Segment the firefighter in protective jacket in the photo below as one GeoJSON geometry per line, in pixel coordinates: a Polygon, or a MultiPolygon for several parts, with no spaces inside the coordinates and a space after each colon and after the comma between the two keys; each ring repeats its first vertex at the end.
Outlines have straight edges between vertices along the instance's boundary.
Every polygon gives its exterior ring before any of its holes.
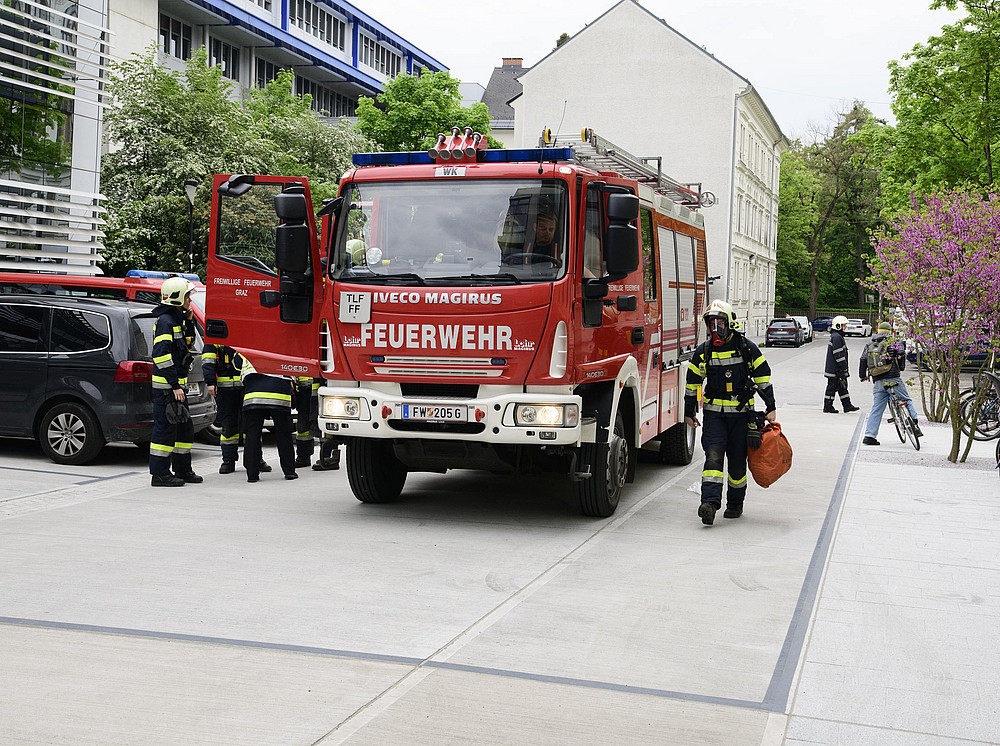
{"type": "Polygon", "coordinates": [[[747,484],[747,463],[748,433],[753,432],[758,446],[763,418],[772,423],[776,418],[774,393],[771,386],[769,365],[757,346],[734,328],[737,323],[733,306],[717,299],[709,305],[703,315],[709,336],[696,350],[688,366],[685,397],[685,422],[692,427],[698,427],[698,393],[704,381],[704,428],[701,441],[706,457],[701,486],[701,501],[697,513],[705,525],[712,525],[716,513],[721,507],[723,487],[728,475],[727,508],[723,517],[736,518],[742,515],[747,484]],[[766,405],[763,416],[754,413],[754,394],[759,394],[766,405]]]}
{"type": "Polygon", "coordinates": [[[235,361],[239,366],[244,389],[243,406],[242,410],[245,433],[243,460],[248,482],[254,483],[259,481],[259,473],[272,470],[264,462],[262,456],[262,432],[265,419],[270,418],[273,423],[280,464],[285,479],[296,479],[294,442],[292,433],[294,427],[291,414],[294,385],[293,379],[283,376],[258,373],[250,361],[238,353],[235,361]]]}
{"type": "Polygon", "coordinates": [[[161,286],[161,304],[152,311],[156,317],[152,355],[153,359],[152,389],[153,393],[153,427],[151,439],[149,465],[152,486],[182,486],[186,483],[199,483],[204,480],[192,470],[191,459],[194,433],[185,390],[189,370],[193,360],[194,327],[190,309],[190,294],[195,285],[180,277],[169,277],[161,286]]]}
{"type": "Polygon", "coordinates": [[[220,474],[234,473],[238,455],[238,448],[240,436],[240,414],[243,396],[243,387],[240,377],[240,371],[235,364],[236,351],[231,347],[215,344],[205,344],[202,354],[202,368],[209,395],[215,397],[218,411],[217,422],[221,428],[220,440],[222,463],[219,469],[220,474]]]}
{"type": "Polygon", "coordinates": [[[823,411],[827,413],[839,413],[834,406],[835,395],[839,394],[844,412],[849,413],[860,409],[851,403],[847,381],[849,375],[848,350],[844,337],[844,332],[848,319],[840,314],[832,320],[830,330],[830,340],[828,344],[825,372],[827,383],[825,394],[823,411]]]}

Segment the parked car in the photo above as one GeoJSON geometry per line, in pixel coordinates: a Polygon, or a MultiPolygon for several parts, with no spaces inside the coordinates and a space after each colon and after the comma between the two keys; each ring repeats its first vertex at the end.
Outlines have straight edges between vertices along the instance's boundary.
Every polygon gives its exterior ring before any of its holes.
{"type": "Polygon", "coordinates": [[[856,319],[848,319],[844,331],[845,336],[849,336],[856,335],[864,337],[872,336],[872,325],[863,320],[854,318],[856,319]]]}
{"type": "MultiPolygon", "coordinates": [[[[83,464],[93,460],[109,441],[128,441],[147,447],[152,435],[152,346],[156,318],[149,304],[124,301],[54,295],[0,295],[0,436],[36,438],[47,456],[60,464],[83,464]]],[[[214,400],[207,395],[198,354],[191,369],[186,390],[196,433],[213,422],[216,412],[214,400]]],[[[201,350],[201,337],[197,334],[196,349],[201,350]]]]}
{"type": "Polygon", "coordinates": [[[793,318],[803,331],[805,335],[805,342],[812,342],[814,336],[812,327],[807,317],[803,316],[793,316],[789,318],[793,318]]]}
{"type": "Polygon", "coordinates": [[[791,317],[772,319],[765,332],[764,346],[766,347],[778,344],[790,344],[798,348],[805,340],[805,333],[801,326],[791,317]]]}
{"type": "Polygon", "coordinates": [[[811,322],[811,326],[814,332],[829,332],[833,317],[831,316],[821,316],[816,318],[811,322]]]}
{"type": "MultiPolygon", "coordinates": [[[[966,352],[961,367],[961,372],[976,372],[982,370],[985,364],[994,365],[996,361],[991,358],[992,353],[986,351],[966,352]]],[[[907,349],[906,355],[906,359],[909,364],[920,367],[926,370],[930,369],[931,359],[921,355],[915,345],[911,344],[907,349]]]]}
{"type": "MultiPolygon", "coordinates": [[[[0,294],[40,294],[141,301],[156,304],[160,303],[160,285],[174,273],[139,270],[130,270],[124,278],[103,276],[65,275],[29,272],[0,272],[0,294]]],[[[200,288],[205,288],[196,274],[179,273],[200,288]]]]}

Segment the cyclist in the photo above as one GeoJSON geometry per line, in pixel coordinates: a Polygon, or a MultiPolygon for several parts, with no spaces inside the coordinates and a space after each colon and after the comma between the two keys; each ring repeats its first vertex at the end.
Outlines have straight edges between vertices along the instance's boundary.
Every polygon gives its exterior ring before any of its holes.
{"type": "Polygon", "coordinates": [[[864,350],[860,357],[859,378],[863,381],[868,380],[868,351],[877,347],[884,341],[889,341],[888,352],[891,362],[891,368],[886,372],[871,376],[873,381],[873,405],[867,420],[863,444],[877,446],[881,443],[876,439],[881,423],[881,419],[889,399],[886,387],[886,383],[894,383],[895,395],[906,403],[907,408],[914,421],[916,435],[920,438],[924,435],[917,424],[917,413],[911,398],[901,378],[901,371],[905,369],[905,351],[901,345],[890,339],[891,325],[887,322],[880,322],[877,332],[864,350]]]}

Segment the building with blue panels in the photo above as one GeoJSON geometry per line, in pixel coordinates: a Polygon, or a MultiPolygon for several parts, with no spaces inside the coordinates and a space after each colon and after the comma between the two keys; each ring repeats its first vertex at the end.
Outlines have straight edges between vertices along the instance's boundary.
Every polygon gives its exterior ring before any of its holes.
{"type": "Polygon", "coordinates": [[[402,72],[439,71],[446,67],[377,20],[347,2],[315,0],[4,0],[0,7],[0,269],[99,275],[104,222],[99,180],[103,108],[108,103],[102,91],[110,60],[122,60],[155,44],[162,64],[179,71],[197,48],[205,46],[211,64],[221,67],[226,77],[236,82],[234,96],[265,85],[283,69],[295,70],[295,93],[311,95],[314,108],[325,117],[353,116],[360,96],[375,96],[387,80],[402,72]]]}
{"type": "Polygon", "coordinates": [[[360,96],[375,96],[387,80],[402,72],[416,74],[423,70],[439,71],[447,69],[441,63],[350,3],[332,0],[111,0],[110,26],[115,35],[115,55],[121,59],[156,42],[164,65],[180,69],[184,61],[201,45],[206,47],[210,63],[222,67],[224,74],[245,89],[262,87],[283,69],[295,70],[295,93],[312,95],[314,109],[333,117],[353,116],[360,96]]]}

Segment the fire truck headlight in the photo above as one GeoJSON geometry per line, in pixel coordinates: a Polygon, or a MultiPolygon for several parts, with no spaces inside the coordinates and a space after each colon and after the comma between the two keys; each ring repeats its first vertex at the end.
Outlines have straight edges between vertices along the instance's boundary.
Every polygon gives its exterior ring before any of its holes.
{"type": "Polygon", "coordinates": [[[333,397],[323,397],[323,414],[327,417],[346,419],[358,419],[361,409],[359,399],[355,398],[333,397]]]}
{"type": "Polygon", "coordinates": [[[576,404],[556,405],[539,405],[521,404],[515,410],[515,421],[518,426],[551,427],[576,427],[579,420],[579,409],[576,404]]]}

